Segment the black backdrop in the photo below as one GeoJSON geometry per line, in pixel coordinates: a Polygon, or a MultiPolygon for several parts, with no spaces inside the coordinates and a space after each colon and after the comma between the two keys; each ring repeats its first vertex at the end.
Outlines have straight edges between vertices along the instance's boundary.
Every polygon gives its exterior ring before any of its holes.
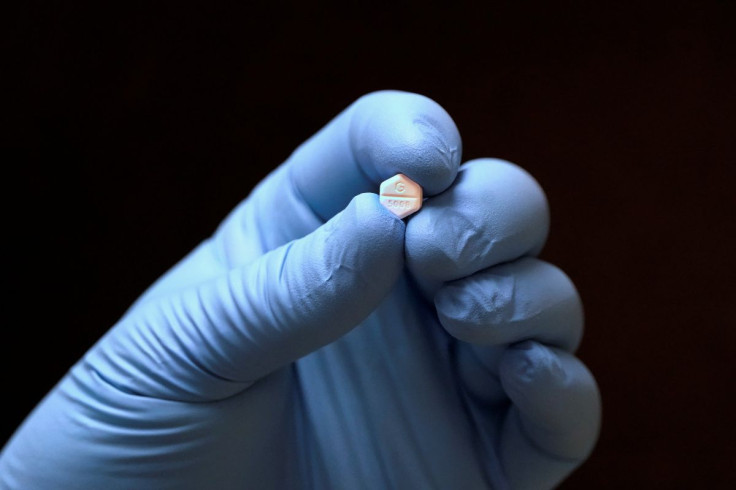
{"type": "Polygon", "coordinates": [[[733,261],[736,104],[736,10],[732,1],[670,2],[663,4],[592,6],[585,2],[490,2],[481,7],[429,6],[424,1],[377,8],[344,1],[340,6],[266,6],[251,2],[219,4],[129,2],[115,7],[103,2],[28,2],[3,19],[3,155],[5,236],[8,286],[2,338],[3,410],[0,444],[72,363],[103,333],[148,284],[214,230],[221,218],[300,143],[359,95],[376,89],[393,88],[423,93],[441,103],[454,118],[464,139],[465,159],[493,155],[520,163],[539,179],[551,201],[553,227],[543,258],[561,266],[577,282],[586,306],[587,332],[579,354],[597,376],[604,400],[604,426],[595,454],[562,487],[567,488],[715,488],[733,484],[735,444],[733,403],[734,367],[733,261]]]}

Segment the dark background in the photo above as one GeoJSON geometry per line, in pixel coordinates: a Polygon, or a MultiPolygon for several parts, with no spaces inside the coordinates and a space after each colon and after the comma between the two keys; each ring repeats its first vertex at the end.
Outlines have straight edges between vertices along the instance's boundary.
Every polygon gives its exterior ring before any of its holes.
{"type": "Polygon", "coordinates": [[[377,8],[346,1],[340,6],[269,7],[246,1],[217,6],[179,2],[115,6],[102,2],[27,2],[3,19],[3,173],[6,259],[8,284],[0,355],[3,378],[1,445],[36,402],[152,281],[215,229],[220,219],[300,143],[361,94],[390,87],[422,93],[441,103],[454,118],[464,139],[464,159],[491,155],[517,162],[534,174],[548,193],[554,221],[544,258],[564,268],[578,285],[586,305],[587,333],[579,354],[597,377],[605,404],[601,439],[590,460],[562,488],[723,488],[733,483],[736,448],[734,392],[734,210],[736,107],[736,1],[600,6],[581,2],[490,2],[483,7],[429,6],[425,1],[377,8]]]}

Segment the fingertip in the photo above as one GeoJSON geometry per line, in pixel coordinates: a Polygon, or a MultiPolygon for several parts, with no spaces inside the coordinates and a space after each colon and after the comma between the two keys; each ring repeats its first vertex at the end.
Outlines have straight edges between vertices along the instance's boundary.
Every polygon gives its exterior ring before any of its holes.
{"type": "Polygon", "coordinates": [[[394,239],[399,239],[403,242],[406,226],[403,220],[399,218],[388,210],[380,203],[378,195],[373,193],[362,193],[355,196],[348,205],[345,210],[345,219],[349,221],[355,228],[355,233],[365,234],[369,234],[379,238],[387,235],[394,239]]]}
{"type": "Polygon", "coordinates": [[[548,348],[532,340],[527,340],[510,346],[503,355],[499,366],[500,373],[507,391],[519,393],[527,390],[534,384],[559,383],[564,374],[561,368],[559,361],[548,348]]]}
{"type": "Polygon", "coordinates": [[[523,215],[514,216],[515,218],[526,222],[528,226],[536,230],[534,240],[530,242],[527,255],[535,256],[540,253],[546,241],[549,232],[550,222],[550,213],[548,199],[543,188],[533,175],[519,165],[503,159],[495,158],[479,158],[464,163],[462,167],[471,169],[481,183],[483,175],[490,176],[495,184],[494,189],[504,189],[509,193],[505,195],[508,205],[524,211],[523,215]]]}
{"type": "Polygon", "coordinates": [[[331,248],[339,264],[351,264],[365,276],[368,283],[380,276],[382,283],[387,275],[394,277],[403,269],[405,224],[380,204],[377,194],[363,193],[354,197],[340,215],[326,225],[332,229],[328,239],[333,244],[331,248]]]}
{"type": "Polygon", "coordinates": [[[425,195],[430,196],[440,193],[451,185],[457,174],[462,152],[462,143],[458,129],[449,114],[436,102],[422,95],[406,92],[389,90],[376,92],[364,96],[355,103],[350,124],[350,146],[359,166],[372,181],[379,182],[398,173],[403,173],[422,186],[425,195]]]}
{"type": "Polygon", "coordinates": [[[439,319],[445,329],[454,337],[466,342],[482,345],[507,345],[530,339],[571,352],[579,346],[582,337],[584,320],[582,304],[574,284],[563,271],[553,265],[531,257],[524,257],[518,260],[493,267],[467,277],[444,284],[433,297],[439,319]]]}
{"type": "MultiPolygon", "coordinates": [[[[363,192],[375,192],[382,181],[399,173],[404,174],[423,187],[425,196],[437,194],[448,188],[456,177],[461,158],[462,146],[457,127],[445,110],[431,99],[417,94],[395,91],[380,91],[363,96],[338,115],[323,128],[293,152],[286,163],[289,181],[300,201],[322,221],[327,221],[345,207],[356,194],[363,192]]],[[[279,196],[282,191],[276,186],[271,190],[272,196],[279,196]]]]}
{"type": "Polygon", "coordinates": [[[504,324],[510,321],[514,315],[515,307],[516,281],[513,275],[501,275],[495,274],[487,276],[492,284],[491,288],[487,282],[480,280],[478,275],[445,284],[437,291],[434,300],[438,316],[443,327],[454,337],[467,343],[487,345],[499,345],[509,341],[504,324]]]}
{"type": "Polygon", "coordinates": [[[450,189],[424,203],[423,209],[409,222],[406,239],[408,266],[418,282],[446,282],[465,277],[489,267],[538,252],[544,243],[549,227],[549,214],[545,195],[538,183],[525,171],[511,163],[492,159],[480,159],[463,164],[455,181],[450,189]]]}
{"type": "Polygon", "coordinates": [[[523,219],[537,230],[534,241],[530,244],[530,248],[527,254],[533,256],[538,255],[545,243],[549,232],[550,222],[550,214],[549,203],[544,189],[532,174],[518,164],[500,158],[481,158],[467,161],[462,167],[479,167],[476,171],[480,173],[485,172],[490,174],[499,187],[508,189],[509,204],[520,206],[523,200],[524,206],[524,216],[516,216],[523,219]],[[514,198],[521,200],[516,202],[514,198]]]}
{"type": "Polygon", "coordinates": [[[581,459],[587,456],[595,445],[599,430],[601,405],[599,392],[593,376],[581,362],[569,353],[530,340],[515,344],[505,351],[499,363],[499,374],[502,386],[518,411],[526,433],[538,446],[553,456],[576,459],[581,459]]]}

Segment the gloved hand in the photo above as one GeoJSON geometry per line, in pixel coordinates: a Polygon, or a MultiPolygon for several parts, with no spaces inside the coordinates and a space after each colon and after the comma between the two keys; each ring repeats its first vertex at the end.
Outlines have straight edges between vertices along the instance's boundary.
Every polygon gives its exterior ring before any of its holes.
{"type": "Polygon", "coordinates": [[[548,210],[543,191],[527,173],[511,163],[483,158],[460,165],[461,141],[453,121],[441,107],[425,97],[401,92],[378,92],[361,98],[300,147],[226,218],[216,233],[153,285],[120,320],[68,373],[19,428],[0,456],[0,487],[18,489],[312,488],[323,489],[403,489],[550,488],[586,459],[598,437],[600,398],[592,375],[573,354],[582,336],[582,308],[573,284],[559,269],[536,258],[548,232],[548,210]],[[400,172],[422,185],[426,198],[423,209],[404,223],[381,206],[375,193],[381,181],[400,172]]]}

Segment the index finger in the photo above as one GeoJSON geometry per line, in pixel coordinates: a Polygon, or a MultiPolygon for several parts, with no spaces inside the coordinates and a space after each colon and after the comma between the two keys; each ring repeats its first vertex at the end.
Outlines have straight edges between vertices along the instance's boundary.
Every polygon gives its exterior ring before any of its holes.
{"type": "Polygon", "coordinates": [[[406,92],[384,91],[370,94],[360,98],[294,151],[288,159],[257,186],[248,198],[239,204],[216,232],[216,245],[223,260],[229,268],[244,264],[265,252],[308,234],[346,207],[353,197],[364,192],[378,193],[380,182],[398,173],[404,174],[423,187],[425,196],[435,195],[448,188],[457,176],[461,153],[461,140],[455,124],[443,108],[427,97],[406,92]]]}
{"type": "Polygon", "coordinates": [[[455,178],[461,157],[462,145],[458,130],[449,114],[438,104],[429,98],[416,94],[397,91],[380,91],[361,97],[296,150],[284,164],[289,168],[294,186],[305,202],[322,220],[327,220],[344,208],[354,196],[363,192],[376,192],[380,182],[398,173],[403,173],[419,184],[428,196],[437,194],[448,188],[455,178]]]}

